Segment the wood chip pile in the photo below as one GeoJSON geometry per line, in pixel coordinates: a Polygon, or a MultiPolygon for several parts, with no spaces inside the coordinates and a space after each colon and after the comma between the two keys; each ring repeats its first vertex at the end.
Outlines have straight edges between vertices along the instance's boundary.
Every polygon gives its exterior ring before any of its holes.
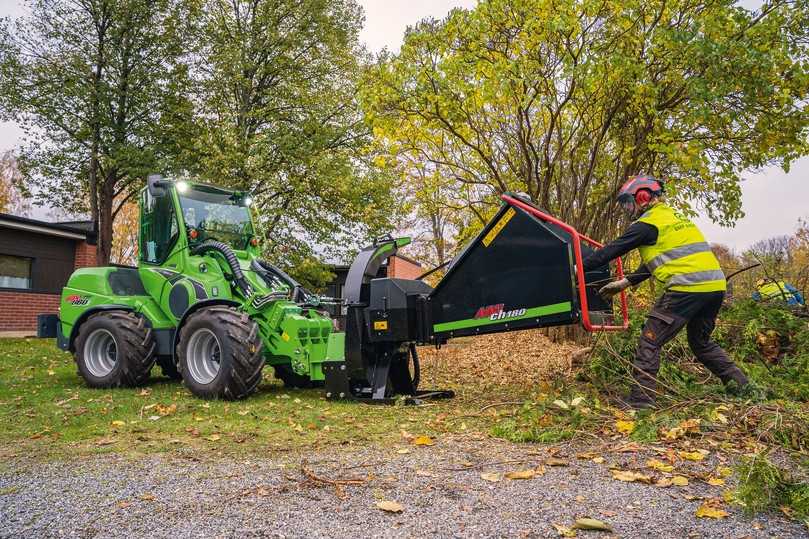
{"type": "Polygon", "coordinates": [[[508,333],[455,339],[437,350],[433,347],[420,347],[418,351],[422,366],[421,385],[425,389],[442,385],[461,386],[519,386],[526,388],[551,379],[570,375],[572,355],[583,347],[572,342],[555,343],[538,330],[526,330],[508,333]]]}

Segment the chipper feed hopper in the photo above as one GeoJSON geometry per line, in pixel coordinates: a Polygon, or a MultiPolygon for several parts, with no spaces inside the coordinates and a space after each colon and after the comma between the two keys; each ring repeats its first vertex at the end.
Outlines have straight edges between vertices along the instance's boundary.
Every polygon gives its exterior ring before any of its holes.
{"type": "MultiPolygon", "coordinates": [[[[620,322],[615,324],[612,303],[605,302],[587,283],[609,280],[610,272],[606,266],[584,274],[582,260],[598,243],[551,216],[517,195],[505,194],[500,210],[454,260],[434,289],[422,281],[393,278],[375,278],[381,264],[395,254],[402,240],[380,242],[361,251],[350,268],[344,288],[345,330],[345,356],[343,360],[323,362],[327,398],[351,397],[369,402],[388,403],[393,395],[405,395],[412,399],[453,397],[452,391],[418,390],[419,366],[416,345],[440,345],[452,338],[552,326],[580,324],[588,331],[611,331],[627,329],[628,325],[626,296],[620,295],[620,322]]],[[[619,277],[623,275],[619,259],[616,263],[619,277]]]]}
{"type": "Polygon", "coordinates": [[[620,329],[627,327],[626,299],[621,297],[622,324],[613,324],[612,305],[604,302],[586,284],[609,277],[608,267],[584,275],[581,258],[594,242],[517,196],[503,195],[504,204],[475,240],[457,257],[434,289],[419,279],[376,278],[381,265],[409,241],[405,238],[380,241],[360,252],[349,271],[342,298],[326,298],[310,292],[272,263],[262,260],[250,213],[250,194],[195,182],[176,182],[153,175],[140,197],[139,266],[115,266],[77,269],[62,292],[57,334],[57,345],[74,353],[79,373],[91,387],[137,386],[146,383],[155,364],[169,377],[180,378],[192,393],[203,398],[240,399],[256,391],[265,365],[272,366],[277,377],[290,387],[325,387],[327,398],[359,400],[376,403],[393,402],[400,395],[411,402],[430,397],[451,397],[452,391],[419,391],[418,344],[440,345],[453,337],[580,323],[589,331],[620,329]],[[338,304],[346,316],[343,332],[324,307],[338,304]]]}

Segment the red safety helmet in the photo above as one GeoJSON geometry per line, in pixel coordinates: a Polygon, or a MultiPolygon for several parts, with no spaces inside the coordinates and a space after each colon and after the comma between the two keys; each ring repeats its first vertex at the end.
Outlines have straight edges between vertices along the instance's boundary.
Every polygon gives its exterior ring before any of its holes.
{"type": "Polygon", "coordinates": [[[637,212],[649,202],[653,196],[657,197],[663,194],[664,186],[663,182],[651,176],[645,175],[631,176],[628,181],[620,188],[617,199],[620,205],[625,209],[633,213],[637,212]]]}

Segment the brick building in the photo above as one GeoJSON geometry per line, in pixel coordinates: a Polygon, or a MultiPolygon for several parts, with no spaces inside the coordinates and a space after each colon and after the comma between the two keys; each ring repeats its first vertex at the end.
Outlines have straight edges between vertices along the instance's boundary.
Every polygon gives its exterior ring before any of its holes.
{"type": "Polygon", "coordinates": [[[86,241],[91,232],[92,222],[78,222],[51,223],[0,213],[0,334],[9,332],[36,334],[38,314],[57,313],[62,288],[76,268],[95,265],[96,248],[86,241]]]}

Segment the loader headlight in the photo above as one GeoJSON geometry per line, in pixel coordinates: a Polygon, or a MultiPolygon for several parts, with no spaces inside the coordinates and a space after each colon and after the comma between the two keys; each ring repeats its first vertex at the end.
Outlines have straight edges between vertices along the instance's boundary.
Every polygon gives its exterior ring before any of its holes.
{"type": "Polygon", "coordinates": [[[183,193],[187,193],[190,188],[189,184],[185,181],[180,181],[175,184],[175,185],[178,192],[182,194],[183,193]]]}

